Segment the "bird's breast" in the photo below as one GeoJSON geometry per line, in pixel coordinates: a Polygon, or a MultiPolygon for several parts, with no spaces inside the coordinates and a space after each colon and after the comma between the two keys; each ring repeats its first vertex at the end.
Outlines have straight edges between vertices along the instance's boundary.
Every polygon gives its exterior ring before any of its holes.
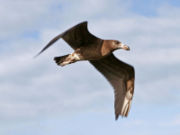
{"type": "Polygon", "coordinates": [[[84,59],[85,60],[97,60],[102,58],[108,54],[106,50],[106,53],[103,49],[102,51],[102,45],[100,46],[101,45],[96,46],[98,45],[93,45],[93,44],[85,47],[81,47],[79,50],[79,51],[81,55],[84,59]]]}

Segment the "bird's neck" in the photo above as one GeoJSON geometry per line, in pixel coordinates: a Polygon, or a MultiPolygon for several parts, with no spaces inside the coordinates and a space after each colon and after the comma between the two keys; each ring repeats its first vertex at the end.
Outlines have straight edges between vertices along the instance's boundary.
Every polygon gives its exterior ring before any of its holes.
{"type": "Polygon", "coordinates": [[[115,50],[113,47],[113,45],[112,47],[109,41],[110,40],[104,40],[101,47],[101,52],[102,56],[108,55],[110,53],[115,50]]]}

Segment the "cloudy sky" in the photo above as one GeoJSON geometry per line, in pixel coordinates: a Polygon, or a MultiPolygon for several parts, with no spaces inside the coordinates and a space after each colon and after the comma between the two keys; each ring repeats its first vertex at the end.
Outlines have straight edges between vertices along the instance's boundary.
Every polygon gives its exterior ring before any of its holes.
{"type": "Polygon", "coordinates": [[[0,134],[5,135],[98,135],[100,134],[107,135],[111,134],[116,135],[122,134],[129,135],[133,134],[138,135],[167,135],[171,134],[176,135],[180,135],[180,82],[180,49],[179,45],[180,41],[180,4],[179,0],[75,0],[33,0],[29,1],[25,0],[0,0],[0,59],[0,134]],[[90,32],[99,37],[105,39],[118,39],[130,46],[131,51],[118,50],[114,54],[120,59],[135,66],[136,76],[135,92],[131,110],[129,114],[128,118],[120,118],[117,122],[115,120],[113,104],[114,100],[113,90],[103,76],[99,73],[87,62],[81,62],[73,64],[63,68],[56,66],[53,60],[54,56],[64,55],[73,51],[64,41],[60,40],[53,46],[37,58],[33,58],[53,37],[74,25],[85,20],[89,21],[88,26],[90,32]]]}

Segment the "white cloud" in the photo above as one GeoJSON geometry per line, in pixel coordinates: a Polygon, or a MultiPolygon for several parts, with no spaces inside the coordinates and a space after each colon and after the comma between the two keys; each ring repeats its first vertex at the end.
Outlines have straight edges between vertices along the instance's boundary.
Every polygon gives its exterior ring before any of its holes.
{"type": "Polygon", "coordinates": [[[144,104],[153,104],[166,105],[168,106],[174,104],[172,105],[176,105],[179,101],[180,96],[179,95],[179,87],[180,89],[179,81],[180,77],[178,76],[169,76],[171,77],[163,78],[162,78],[158,80],[151,80],[150,78],[149,82],[144,83],[140,83],[136,85],[136,96],[137,101],[141,102],[144,104]]]}
{"type": "Polygon", "coordinates": [[[28,30],[31,31],[35,31],[39,28],[38,27],[44,26],[43,25],[48,22],[48,20],[53,13],[54,10],[51,10],[52,7],[61,2],[55,1],[41,0],[36,1],[34,0],[30,1],[18,0],[15,1],[7,0],[0,3],[2,3],[0,6],[0,16],[2,20],[0,23],[0,30],[1,28],[0,36],[1,40],[4,39],[13,38],[19,35],[20,34],[22,34],[28,30]]]}
{"type": "Polygon", "coordinates": [[[135,63],[148,66],[157,66],[164,65],[164,67],[167,63],[167,65],[176,64],[180,64],[179,62],[180,56],[179,51],[180,53],[180,48],[166,48],[158,49],[160,48],[156,49],[154,47],[154,50],[145,50],[144,52],[140,53],[137,52],[136,55],[136,59],[134,59],[135,63]]]}

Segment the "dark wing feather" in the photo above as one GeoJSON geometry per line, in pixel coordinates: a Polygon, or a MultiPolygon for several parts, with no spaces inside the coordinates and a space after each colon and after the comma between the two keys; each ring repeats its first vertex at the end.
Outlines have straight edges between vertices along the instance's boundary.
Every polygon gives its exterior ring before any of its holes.
{"type": "Polygon", "coordinates": [[[129,111],[132,98],[134,90],[134,76],[135,78],[134,68],[131,66],[119,60],[112,54],[108,56],[102,59],[95,61],[90,61],[91,64],[106,77],[106,79],[110,82],[113,87],[115,91],[115,112],[116,118],[117,120],[119,115],[126,116],[127,116],[129,111]]]}
{"type": "Polygon", "coordinates": [[[84,22],[80,23],[71,28],[67,30],[61,34],[58,35],[49,42],[36,56],[40,55],[43,52],[54,43],[61,38],[67,42],[73,49],[77,49],[78,48],[86,45],[99,43],[102,40],[98,38],[91,34],[88,30],[87,25],[87,21],[84,22]]]}
{"type": "Polygon", "coordinates": [[[58,35],[54,38],[42,49],[35,57],[39,56],[39,55],[52,45],[58,40],[61,38],[62,38],[63,33],[58,35]]]}
{"type": "Polygon", "coordinates": [[[63,34],[63,38],[73,49],[77,49],[78,48],[86,45],[98,43],[101,39],[98,38],[91,34],[88,30],[87,26],[87,22],[82,22],[84,23],[81,23],[73,27],[69,30],[63,34]]]}

